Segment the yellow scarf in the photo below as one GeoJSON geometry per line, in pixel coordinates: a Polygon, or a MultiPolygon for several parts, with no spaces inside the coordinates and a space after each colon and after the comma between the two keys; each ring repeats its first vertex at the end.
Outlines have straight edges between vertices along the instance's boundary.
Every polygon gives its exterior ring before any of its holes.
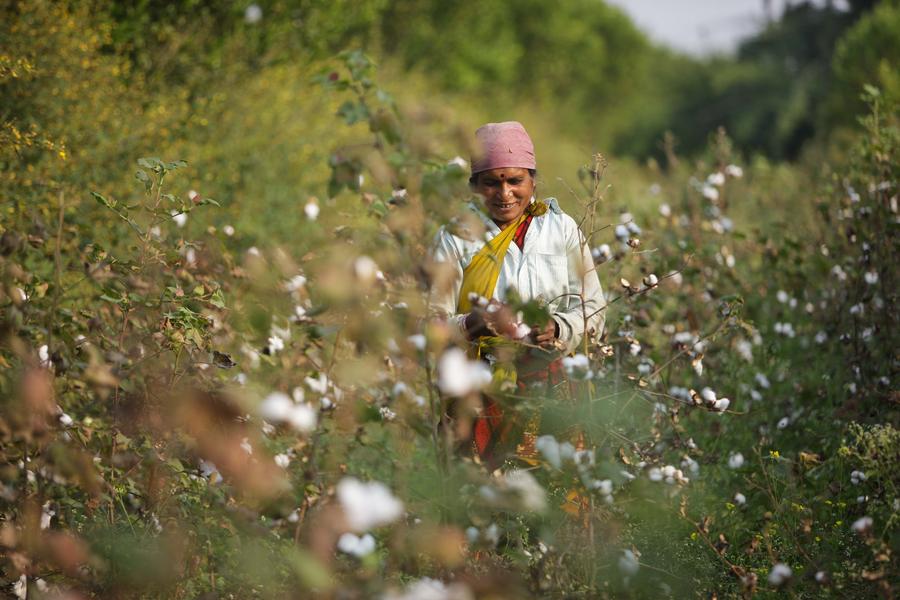
{"type": "Polygon", "coordinates": [[[475,255],[464,271],[457,307],[457,313],[468,313],[472,308],[472,302],[470,296],[474,293],[481,297],[490,299],[493,295],[505,255],[518,227],[529,216],[539,216],[545,214],[548,208],[547,203],[536,201],[529,204],[524,213],[516,220],[507,226],[496,236],[485,244],[475,255]]]}

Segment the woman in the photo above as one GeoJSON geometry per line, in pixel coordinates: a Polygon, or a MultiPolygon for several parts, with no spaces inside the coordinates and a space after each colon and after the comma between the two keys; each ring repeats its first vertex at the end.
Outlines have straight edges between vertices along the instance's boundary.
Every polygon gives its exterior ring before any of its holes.
{"type": "MultiPolygon", "coordinates": [[[[604,300],[598,277],[583,235],[574,220],[562,211],[554,198],[544,202],[535,200],[536,163],[533,142],[519,122],[488,123],[475,132],[480,153],[473,158],[470,186],[481,198],[482,207],[473,203],[470,207],[485,226],[486,235],[469,239],[444,227],[438,233],[434,257],[437,262],[446,264],[451,273],[450,284],[433,291],[433,307],[453,322],[463,336],[473,344],[473,354],[482,358],[504,340],[523,340],[534,349],[515,359],[516,380],[551,379],[560,351],[569,352],[577,348],[585,335],[601,333],[604,322],[604,300]],[[518,324],[515,314],[505,303],[513,290],[522,301],[537,300],[544,304],[551,318],[544,324],[518,324]]],[[[503,458],[497,451],[510,430],[496,401],[487,397],[472,432],[477,452],[491,463],[503,458]]]]}

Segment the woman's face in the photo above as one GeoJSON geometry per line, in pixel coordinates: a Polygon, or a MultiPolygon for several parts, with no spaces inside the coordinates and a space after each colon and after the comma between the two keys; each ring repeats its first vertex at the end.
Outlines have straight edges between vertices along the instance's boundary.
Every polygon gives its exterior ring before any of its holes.
{"type": "Polygon", "coordinates": [[[499,168],[481,172],[477,176],[474,188],[477,193],[482,196],[487,210],[492,219],[501,229],[519,218],[528,206],[535,190],[535,182],[528,170],[524,168],[499,168]]]}

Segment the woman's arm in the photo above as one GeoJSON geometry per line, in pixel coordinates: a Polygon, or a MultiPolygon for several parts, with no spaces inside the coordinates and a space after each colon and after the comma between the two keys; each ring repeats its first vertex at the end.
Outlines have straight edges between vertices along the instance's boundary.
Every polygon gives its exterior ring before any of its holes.
{"type": "Polygon", "coordinates": [[[585,334],[601,335],[605,322],[605,301],[595,266],[585,239],[574,220],[567,218],[566,233],[566,242],[569,297],[559,305],[567,308],[554,313],[553,318],[559,326],[558,338],[564,345],[567,352],[577,352],[585,334]]]}

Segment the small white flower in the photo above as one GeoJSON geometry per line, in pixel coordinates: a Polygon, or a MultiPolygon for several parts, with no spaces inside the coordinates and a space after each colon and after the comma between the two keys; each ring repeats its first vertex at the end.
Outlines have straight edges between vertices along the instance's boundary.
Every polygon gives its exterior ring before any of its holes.
{"type": "Polygon", "coordinates": [[[776,563],[772,568],[768,576],[768,583],[774,586],[779,587],[786,583],[792,576],[792,569],[783,563],[776,563]]]}
{"type": "Polygon", "coordinates": [[[175,210],[171,210],[170,215],[172,216],[173,220],[179,228],[184,226],[188,219],[187,213],[181,211],[175,210]]]}
{"type": "Polygon", "coordinates": [[[340,551],[358,558],[361,558],[370,554],[375,550],[376,544],[374,537],[368,533],[360,537],[352,533],[348,532],[341,535],[336,546],[340,551]]]}
{"type": "Polygon", "coordinates": [[[737,469],[743,466],[745,459],[741,453],[737,452],[738,453],[730,453],[728,460],[728,466],[733,469],[737,469]]]}
{"type": "Polygon", "coordinates": [[[394,421],[397,416],[396,412],[395,412],[388,407],[382,406],[379,410],[381,416],[384,421],[394,421]]]}
{"type": "Polygon", "coordinates": [[[307,219],[312,221],[316,220],[320,212],[320,208],[317,202],[313,199],[309,199],[304,208],[304,212],[307,219]]]}
{"type": "Polygon", "coordinates": [[[276,465],[284,469],[286,469],[290,465],[291,459],[287,454],[283,453],[279,453],[274,456],[274,461],[276,465]]]}
{"type": "Polygon", "coordinates": [[[338,483],[336,491],[338,500],[344,512],[349,528],[354,531],[361,532],[393,522],[403,515],[403,505],[382,482],[372,481],[364,483],[353,477],[345,477],[338,483]]]}

